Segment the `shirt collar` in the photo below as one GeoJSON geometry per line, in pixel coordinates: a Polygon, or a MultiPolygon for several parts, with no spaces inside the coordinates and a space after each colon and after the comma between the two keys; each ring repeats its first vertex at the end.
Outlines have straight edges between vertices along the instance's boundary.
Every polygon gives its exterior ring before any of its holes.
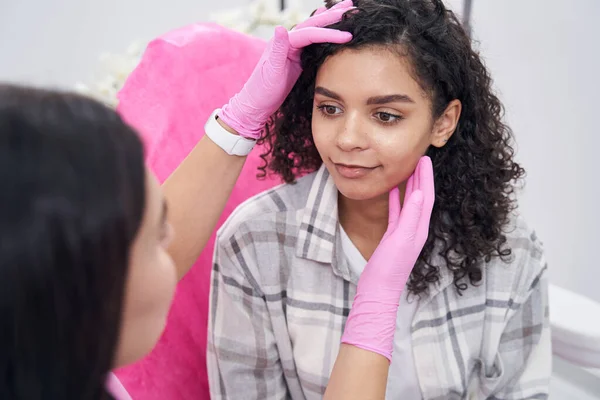
{"type": "Polygon", "coordinates": [[[300,225],[296,249],[296,256],[302,258],[331,265],[335,274],[340,276],[349,281],[357,281],[351,274],[339,240],[338,195],[338,191],[333,179],[323,164],[315,174],[303,212],[300,218],[300,225]]]}
{"type": "Polygon", "coordinates": [[[301,219],[300,226],[296,248],[296,256],[324,263],[331,263],[333,260],[333,255],[338,222],[338,192],[332,178],[323,164],[315,174],[301,219]]]}
{"type": "MultiPolygon", "coordinates": [[[[343,251],[340,238],[338,208],[338,191],[332,178],[327,169],[323,164],[315,174],[303,212],[300,218],[300,225],[296,248],[296,256],[302,258],[331,265],[335,274],[340,276],[349,281],[356,283],[359,277],[352,275],[343,251]]],[[[453,274],[445,266],[444,260],[439,256],[434,256],[434,265],[440,266],[439,271],[440,278],[436,284],[430,285],[428,293],[423,300],[421,306],[425,305],[430,300],[453,282],[453,274]]]]}

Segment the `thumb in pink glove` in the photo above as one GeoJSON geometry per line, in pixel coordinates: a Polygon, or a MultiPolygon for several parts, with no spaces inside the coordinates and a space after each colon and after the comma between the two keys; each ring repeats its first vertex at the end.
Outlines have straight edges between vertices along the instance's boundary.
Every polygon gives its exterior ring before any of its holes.
{"type": "Polygon", "coordinates": [[[395,187],[389,194],[389,221],[388,228],[379,245],[367,264],[359,280],[353,305],[347,320],[342,342],[381,354],[391,361],[398,306],[406,283],[428,237],[429,224],[435,198],[433,171],[431,160],[426,156],[421,158],[413,174],[408,180],[405,194],[404,207],[400,209],[399,190],[395,187]]]}
{"type": "Polygon", "coordinates": [[[241,91],[232,98],[222,109],[218,116],[226,124],[242,136],[253,139],[258,139],[269,117],[278,110],[296,82],[301,72],[300,57],[302,48],[315,43],[347,43],[353,36],[349,33],[323,27],[340,21],[344,13],[354,8],[351,0],[346,0],[327,10],[323,11],[309,18],[289,32],[284,28],[280,26],[275,29],[275,33],[253,72],[241,91]]]}

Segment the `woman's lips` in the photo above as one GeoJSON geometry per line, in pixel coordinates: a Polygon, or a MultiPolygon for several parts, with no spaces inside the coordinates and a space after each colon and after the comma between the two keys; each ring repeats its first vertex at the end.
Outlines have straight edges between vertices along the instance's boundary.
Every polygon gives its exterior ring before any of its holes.
{"type": "Polygon", "coordinates": [[[370,173],[378,167],[367,167],[356,165],[350,165],[338,163],[334,163],[335,168],[338,173],[343,177],[349,179],[358,179],[364,177],[370,173]]]}

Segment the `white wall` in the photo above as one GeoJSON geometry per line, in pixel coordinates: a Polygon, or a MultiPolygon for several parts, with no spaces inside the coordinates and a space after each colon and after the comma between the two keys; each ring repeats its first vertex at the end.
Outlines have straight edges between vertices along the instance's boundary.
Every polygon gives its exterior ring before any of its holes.
{"type": "MultiPolygon", "coordinates": [[[[139,40],[145,43],[151,39],[171,29],[195,22],[208,20],[210,12],[247,4],[250,0],[221,0],[217,2],[206,0],[0,0],[0,80],[7,80],[72,88],[76,82],[88,82],[103,71],[99,61],[100,53],[123,54],[132,42],[139,40]]],[[[293,1],[299,2],[308,12],[322,5],[323,0],[287,0],[288,5],[293,1]]],[[[463,0],[448,0],[451,5],[459,5],[463,0]]]]}
{"type": "Polygon", "coordinates": [[[248,3],[246,0],[221,0],[217,2],[205,0],[0,0],[0,79],[62,86],[72,88],[77,81],[89,81],[100,70],[99,55],[104,52],[122,54],[134,40],[146,41],[171,29],[194,22],[208,20],[208,12],[248,3]]]}
{"type": "MultiPolygon", "coordinates": [[[[599,105],[600,81],[595,73],[600,70],[598,49],[600,1],[590,0],[529,2],[517,0],[473,0],[474,36],[482,41],[481,47],[507,107],[508,117],[519,142],[519,157],[528,171],[528,183],[521,202],[523,212],[545,243],[553,282],[600,301],[600,290],[596,289],[600,277],[594,249],[600,243],[598,203],[600,188],[595,156],[600,146],[600,134],[596,132],[595,114],[599,105]]],[[[18,0],[0,0],[0,79],[71,87],[78,81],[88,82],[99,68],[98,55],[103,52],[122,53],[136,38],[145,41],[170,29],[192,22],[206,20],[210,11],[246,4],[248,0],[223,0],[216,2],[205,0],[18,0]]],[[[321,0],[305,0],[306,9],[310,10],[321,4],[321,0]]],[[[462,8],[462,0],[448,0],[449,5],[459,12],[462,8]]]]}
{"type": "Polygon", "coordinates": [[[521,210],[544,242],[550,267],[550,277],[555,284],[586,295],[600,302],[600,264],[597,257],[596,246],[600,246],[600,189],[599,166],[600,132],[596,119],[600,113],[600,80],[598,76],[600,69],[600,24],[600,0],[556,0],[534,1],[506,0],[500,1],[474,0],[473,14],[474,36],[481,41],[481,47],[507,109],[507,118],[515,133],[519,146],[518,157],[528,171],[527,186],[521,198],[521,210]]]}

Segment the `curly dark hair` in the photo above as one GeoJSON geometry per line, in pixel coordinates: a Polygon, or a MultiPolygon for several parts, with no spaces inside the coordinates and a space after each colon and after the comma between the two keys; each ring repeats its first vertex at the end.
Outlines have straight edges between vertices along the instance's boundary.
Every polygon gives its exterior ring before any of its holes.
{"type": "Polygon", "coordinates": [[[478,53],[472,48],[471,40],[452,11],[448,10],[440,0],[354,0],[356,10],[347,12],[342,21],[330,27],[353,33],[353,38],[347,45],[317,44],[307,47],[302,54],[303,73],[280,109],[267,124],[262,140],[267,146],[259,176],[263,176],[269,171],[276,173],[289,183],[304,173],[316,171],[322,163],[313,141],[311,125],[315,79],[318,70],[326,58],[344,49],[357,49],[376,46],[394,49],[411,61],[413,75],[431,99],[433,119],[439,118],[451,100],[458,99],[462,104],[462,111],[456,131],[445,146],[438,148],[431,146],[427,152],[433,163],[436,188],[436,200],[430,224],[430,234],[410,277],[408,288],[413,295],[426,292],[430,284],[439,281],[439,267],[435,261],[439,259],[454,274],[454,284],[459,293],[467,289],[466,276],[473,286],[482,279],[482,264],[497,256],[508,262],[512,254],[503,231],[515,206],[513,195],[516,185],[524,175],[524,169],[513,160],[512,131],[502,120],[504,112],[502,104],[492,89],[492,79],[478,53]]]}

